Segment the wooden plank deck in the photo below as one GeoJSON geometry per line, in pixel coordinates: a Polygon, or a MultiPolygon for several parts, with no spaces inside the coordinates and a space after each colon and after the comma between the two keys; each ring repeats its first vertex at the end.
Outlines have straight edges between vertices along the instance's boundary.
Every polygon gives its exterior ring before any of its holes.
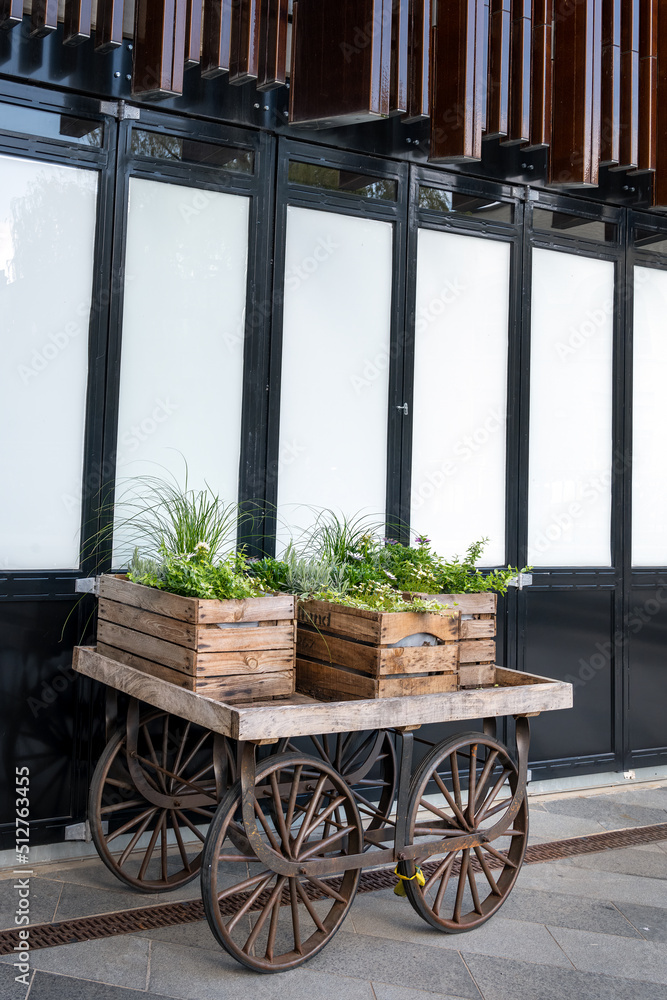
{"type": "Polygon", "coordinates": [[[232,738],[242,740],[266,740],[285,737],[469,720],[485,717],[536,713],[573,707],[573,690],[571,684],[496,667],[496,686],[482,689],[405,697],[337,702],[322,702],[298,693],[280,701],[256,702],[246,705],[228,705],[154,677],[103,656],[93,647],[75,647],[73,666],[74,670],[147,703],[232,738]]]}

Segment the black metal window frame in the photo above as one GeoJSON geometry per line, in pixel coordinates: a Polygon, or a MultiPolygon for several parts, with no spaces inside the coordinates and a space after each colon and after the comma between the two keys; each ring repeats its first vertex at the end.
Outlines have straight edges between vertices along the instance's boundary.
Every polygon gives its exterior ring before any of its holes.
{"type": "MultiPolygon", "coordinates": [[[[103,436],[102,403],[105,394],[106,360],[108,337],[109,278],[112,234],[111,215],[116,154],[116,132],[114,120],[100,113],[98,101],[76,95],[49,93],[3,80],[0,84],[0,103],[9,103],[16,107],[75,117],[87,118],[104,126],[103,144],[99,147],[86,146],[66,139],[52,139],[29,132],[0,131],[0,153],[18,158],[95,171],[99,176],[94,251],[96,265],[93,272],[88,347],[89,362],[86,400],[82,490],[81,548],[84,552],[92,535],[97,530],[94,497],[99,487],[97,470],[103,436]],[[94,491],[85,487],[94,481],[98,484],[94,491]]],[[[60,571],[24,570],[0,574],[0,600],[71,599],[74,592],[74,581],[87,572],[86,560],[82,559],[79,568],[60,571]]]]}
{"type": "Polygon", "coordinates": [[[338,151],[294,140],[280,139],[276,178],[276,226],[275,233],[272,325],[269,385],[269,407],[267,431],[267,462],[264,499],[266,504],[265,548],[267,552],[275,552],[275,515],[278,490],[283,320],[287,210],[291,206],[388,222],[393,226],[393,272],[390,339],[390,364],[389,369],[386,511],[387,523],[395,526],[400,513],[400,483],[403,466],[401,452],[401,420],[405,419],[397,408],[403,403],[403,364],[402,349],[408,185],[408,165],[397,161],[338,151]],[[356,172],[396,182],[396,200],[366,198],[352,193],[312,187],[289,181],[290,159],[317,166],[356,172]]]}

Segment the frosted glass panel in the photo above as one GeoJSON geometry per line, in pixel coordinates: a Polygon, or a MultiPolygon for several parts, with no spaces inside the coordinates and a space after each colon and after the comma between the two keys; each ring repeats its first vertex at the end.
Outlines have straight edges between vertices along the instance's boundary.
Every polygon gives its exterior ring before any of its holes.
{"type": "Polygon", "coordinates": [[[505,243],[427,230],[419,230],[415,341],[415,373],[411,519],[414,530],[428,534],[437,550],[445,555],[462,554],[472,542],[483,537],[490,538],[482,559],[487,566],[505,563],[505,462],[510,246],[505,243]]]}
{"type": "MultiPolygon", "coordinates": [[[[228,502],[238,498],[249,204],[246,197],[132,178],[130,189],[123,322],[117,473],[122,485],[130,477],[149,475],[166,477],[171,473],[182,483],[187,461],[190,487],[201,488],[205,482],[228,502]]],[[[114,561],[121,566],[130,552],[117,532],[114,561]]]]}
{"type": "Polygon", "coordinates": [[[614,264],[608,262],[537,248],[533,251],[528,556],[528,563],[535,566],[609,566],[611,562],[610,533],[612,449],[612,363],[614,264]]]}
{"type": "Polygon", "coordinates": [[[632,502],[633,536],[632,565],[651,567],[667,565],[667,421],[665,417],[665,399],[667,395],[667,337],[665,331],[665,317],[667,313],[667,272],[645,268],[634,268],[634,335],[633,497],[632,502]]]}
{"type": "Polygon", "coordinates": [[[0,495],[0,569],[73,569],[79,566],[83,451],[88,359],[88,345],[97,191],[97,173],[0,155],[0,468],[3,474],[0,495]]]}
{"type": "Polygon", "coordinates": [[[388,223],[293,207],[288,208],[283,342],[278,500],[282,519],[306,529],[314,516],[301,505],[333,508],[350,516],[362,511],[382,518],[385,509],[388,387],[392,277],[392,226],[388,223]]]}

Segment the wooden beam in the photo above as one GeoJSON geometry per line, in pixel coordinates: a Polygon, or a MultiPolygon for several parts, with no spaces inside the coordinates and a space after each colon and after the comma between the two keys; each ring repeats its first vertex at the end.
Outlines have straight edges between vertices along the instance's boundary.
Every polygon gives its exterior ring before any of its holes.
{"type": "Polygon", "coordinates": [[[601,0],[584,0],[556,18],[554,36],[554,73],[552,138],[549,182],[568,186],[595,186],[598,180],[600,156],[600,123],[601,119],[600,96],[601,54],[601,0]]]}
{"type": "Polygon", "coordinates": [[[95,37],[96,41],[95,46],[96,52],[101,53],[113,50],[122,44],[123,34],[123,0],[98,0],[96,19],[95,37]]]}
{"type": "Polygon", "coordinates": [[[201,0],[186,0],[185,50],[185,69],[198,64],[201,58],[202,28],[202,4],[201,0]]]}
{"type": "Polygon", "coordinates": [[[210,79],[229,72],[230,61],[232,8],[233,0],[204,0],[203,15],[203,26],[201,72],[203,78],[210,79]]]}
{"type": "Polygon", "coordinates": [[[482,27],[484,19],[484,0],[440,0],[438,7],[438,21],[433,30],[432,53],[432,121],[430,159],[439,162],[453,162],[481,158],[483,122],[482,118],[483,90],[487,84],[483,76],[484,57],[484,44],[482,27]]]}
{"type": "Polygon", "coordinates": [[[639,116],[639,28],[640,0],[623,0],[621,7],[621,85],[620,108],[620,144],[619,159],[620,165],[626,168],[632,168],[638,166],[639,152],[638,120],[639,116]]]}
{"type": "Polygon", "coordinates": [[[406,117],[402,120],[406,123],[427,118],[429,114],[429,97],[431,18],[431,0],[410,0],[409,56],[408,67],[409,78],[408,83],[408,104],[406,117]]]}
{"type": "Polygon", "coordinates": [[[511,0],[512,24],[510,101],[509,116],[508,141],[514,143],[527,143],[530,139],[531,58],[532,46],[532,0],[511,0]]]}
{"type": "MultiPolygon", "coordinates": [[[[658,10],[657,53],[657,65],[656,69],[657,83],[657,100],[656,117],[657,135],[663,137],[667,135],[667,10],[664,4],[659,4],[658,10]]],[[[656,167],[653,183],[653,203],[656,208],[667,210],[667,143],[661,141],[656,144],[656,167]]]]}
{"type": "Polygon", "coordinates": [[[0,0],[0,28],[5,29],[10,29],[22,22],[23,12],[23,4],[22,0],[0,0]]]}
{"type": "Polygon", "coordinates": [[[388,115],[390,106],[392,0],[319,0],[315,3],[304,0],[295,0],[293,14],[290,101],[290,121],[295,124],[328,127],[359,123],[388,115]]]}
{"type": "Polygon", "coordinates": [[[137,0],[133,57],[132,96],[144,99],[157,99],[182,93],[185,55],[186,0],[137,0]]]}
{"type": "Polygon", "coordinates": [[[510,51],[512,27],[511,8],[511,0],[491,0],[489,11],[489,39],[486,132],[488,136],[507,136],[509,128],[510,60],[510,51]]]}
{"type": "Polygon", "coordinates": [[[410,5],[409,0],[394,0],[392,5],[391,28],[391,46],[389,55],[391,71],[389,114],[406,114],[408,107],[409,72],[408,65],[409,49],[410,5]]]}
{"type": "Polygon", "coordinates": [[[554,0],[533,0],[532,15],[531,97],[530,142],[531,146],[547,146],[551,143],[552,123],[553,74],[553,28],[554,0]]]}
{"type": "Polygon", "coordinates": [[[91,12],[92,4],[91,0],[65,0],[63,43],[67,45],[77,45],[91,37],[91,12]]]}
{"type": "Polygon", "coordinates": [[[601,64],[602,68],[601,87],[601,162],[605,164],[618,164],[620,157],[621,69],[621,12],[622,0],[602,0],[602,45],[601,64]]]}
{"type": "Polygon", "coordinates": [[[232,7],[231,45],[229,72],[229,82],[235,85],[241,85],[251,80],[256,80],[259,72],[260,34],[260,0],[234,0],[232,7]]]}
{"type": "Polygon", "coordinates": [[[657,127],[657,60],[658,0],[640,0],[639,67],[639,108],[638,131],[638,166],[640,170],[654,170],[656,165],[657,127]]]}
{"type": "Polygon", "coordinates": [[[57,29],[57,23],[58,5],[57,0],[33,0],[31,19],[32,26],[30,32],[30,37],[35,38],[44,37],[57,29]]]}
{"type": "Polygon", "coordinates": [[[260,15],[260,51],[257,90],[266,91],[285,85],[286,80],[287,39],[288,29],[288,0],[262,0],[260,15]]]}

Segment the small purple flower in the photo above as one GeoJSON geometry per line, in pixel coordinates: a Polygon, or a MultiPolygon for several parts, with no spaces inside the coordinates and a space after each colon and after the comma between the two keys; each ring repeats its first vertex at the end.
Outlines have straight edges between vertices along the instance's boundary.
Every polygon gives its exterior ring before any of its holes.
{"type": "Polygon", "coordinates": [[[396,545],[400,543],[395,539],[391,538],[383,538],[383,542],[387,545],[396,545]]]}
{"type": "Polygon", "coordinates": [[[431,541],[428,537],[419,535],[415,539],[415,543],[420,546],[429,545],[431,541]]]}

